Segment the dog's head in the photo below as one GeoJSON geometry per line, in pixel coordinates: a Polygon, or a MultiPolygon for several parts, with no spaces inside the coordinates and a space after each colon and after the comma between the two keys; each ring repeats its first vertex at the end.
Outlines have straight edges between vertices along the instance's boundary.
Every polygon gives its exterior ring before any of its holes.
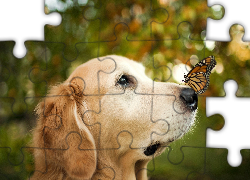
{"type": "MultiPolygon", "coordinates": [[[[38,106],[38,113],[41,117],[35,132],[35,140],[39,143],[43,143],[49,148],[58,146],[62,148],[68,145],[69,140],[73,148],[59,152],[51,151],[47,153],[47,158],[52,161],[58,161],[62,164],[56,164],[70,176],[77,178],[90,178],[94,176],[100,178],[104,176],[108,176],[108,173],[101,175],[100,171],[104,166],[109,166],[116,172],[116,176],[130,178],[134,178],[136,173],[146,166],[148,162],[153,156],[161,154],[166,147],[170,143],[184,135],[189,129],[193,123],[197,107],[197,96],[191,88],[172,83],[154,82],[145,75],[143,65],[123,57],[113,55],[92,60],[78,67],[63,84],[53,87],[48,97],[45,101],[38,106]],[[67,137],[71,132],[77,132],[79,137],[67,137]],[[76,151],[71,156],[71,149],[76,151]],[[72,166],[77,161],[78,167],[72,166]]],[[[143,177],[143,173],[137,175],[143,177]]]]}

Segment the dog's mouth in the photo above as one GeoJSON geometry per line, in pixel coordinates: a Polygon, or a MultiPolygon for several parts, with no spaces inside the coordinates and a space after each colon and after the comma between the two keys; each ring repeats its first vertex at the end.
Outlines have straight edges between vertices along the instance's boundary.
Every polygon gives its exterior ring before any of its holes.
{"type": "Polygon", "coordinates": [[[144,151],[144,153],[146,156],[150,156],[154,154],[155,154],[156,151],[161,147],[161,143],[157,142],[157,143],[149,145],[144,151]]]}
{"type": "Polygon", "coordinates": [[[189,104],[188,106],[190,107],[191,111],[195,111],[197,108],[198,100],[196,99],[194,99],[194,102],[189,104]]]}
{"type": "Polygon", "coordinates": [[[146,156],[150,156],[154,154],[159,150],[164,148],[167,147],[168,144],[174,141],[174,137],[173,139],[171,139],[164,143],[157,141],[153,143],[151,143],[148,147],[144,149],[144,153],[146,156]]]}

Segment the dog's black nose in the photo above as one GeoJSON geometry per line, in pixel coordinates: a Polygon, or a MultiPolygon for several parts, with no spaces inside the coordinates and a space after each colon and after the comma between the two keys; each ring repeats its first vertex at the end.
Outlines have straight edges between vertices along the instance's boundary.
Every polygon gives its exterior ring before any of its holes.
{"type": "Polygon", "coordinates": [[[181,91],[180,95],[181,99],[183,99],[187,106],[191,108],[191,110],[195,110],[197,109],[198,99],[197,95],[193,89],[191,88],[183,88],[181,91]]]}

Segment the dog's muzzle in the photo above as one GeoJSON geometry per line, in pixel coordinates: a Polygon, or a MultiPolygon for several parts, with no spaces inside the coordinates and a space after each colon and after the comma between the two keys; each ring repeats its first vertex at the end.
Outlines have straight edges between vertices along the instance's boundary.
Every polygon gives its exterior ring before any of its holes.
{"type": "Polygon", "coordinates": [[[184,88],[181,90],[180,97],[180,98],[184,100],[185,104],[193,111],[195,111],[197,108],[198,103],[198,99],[197,95],[193,89],[191,88],[184,88]]]}

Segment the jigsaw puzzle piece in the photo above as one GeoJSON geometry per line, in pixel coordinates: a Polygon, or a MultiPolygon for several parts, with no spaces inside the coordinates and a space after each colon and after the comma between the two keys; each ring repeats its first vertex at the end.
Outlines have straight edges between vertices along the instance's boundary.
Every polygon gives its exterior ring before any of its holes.
{"type": "Polygon", "coordinates": [[[0,177],[4,176],[8,179],[25,179],[28,177],[29,173],[33,171],[33,165],[32,167],[33,159],[33,158],[31,154],[31,149],[27,148],[28,144],[31,135],[28,133],[26,134],[27,129],[30,129],[24,125],[26,124],[24,123],[13,122],[5,123],[1,122],[0,131],[0,163],[1,161],[0,168],[0,177]]]}
{"type": "Polygon", "coordinates": [[[0,171],[0,178],[3,180],[8,180],[8,178],[4,173],[3,175],[0,171]]]}
{"type": "MultiPolygon", "coordinates": [[[[249,162],[247,159],[243,159],[244,164],[242,164],[238,167],[233,167],[228,164],[227,158],[228,154],[228,150],[227,149],[217,148],[206,148],[206,168],[205,175],[210,179],[246,179],[249,177],[249,173],[247,169],[249,168],[249,162]]],[[[242,156],[244,154],[245,157],[249,157],[249,150],[242,150],[241,152],[242,156]]]]}
{"type": "Polygon", "coordinates": [[[1,12],[0,13],[2,17],[8,17],[6,18],[1,18],[1,24],[3,24],[0,37],[1,41],[7,41],[15,39],[16,43],[12,50],[15,56],[19,58],[23,58],[27,51],[24,45],[24,41],[32,39],[37,41],[40,40],[44,40],[43,26],[46,24],[51,24],[56,25],[60,23],[60,17],[58,13],[53,13],[49,15],[44,15],[44,2],[40,0],[36,2],[31,0],[17,1],[10,0],[4,4],[1,8],[1,12]],[[19,16],[12,16],[13,12],[19,16]],[[18,29],[18,33],[14,32],[18,29]],[[39,20],[38,22],[37,17],[39,20]],[[15,6],[12,5],[15,4],[15,6]]]}
{"type": "MultiPolygon", "coordinates": [[[[78,104],[83,110],[83,115],[87,111],[99,112],[101,108],[101,100],[102,96],[107,95],[111,95],[109,96],[123,94],[125,89],[116,89],[112,91],[107,92],[104,87],[105,87],[107,82],[105,83],[103,84],[102,78],[106,76],[106,82],[109,76],[114,72],[117,66],[113,56],[108,57],[97,58],[86,64],[81,65],[75,70],[63,84],[56,86],[52,87],[50,92],[44,99],[43,111],[45,112],[47,106],[50,106],[60,99],[60,98],[69,99],[74,96],[78,96],[83,97],[84,100],[79,101],[78,104]],[[88,105],[87,102],[93,102],[88,105]],[[91,69],[88,67],[92,67],[91,69]]],[[[113,83],[112,81],[107,83],[113,83]]],[[[58,118],[60,119],[60,114],[58,118]]]]}
{"type": "MultiPolygon", "coordinates": [[[[175,40],[179,38],[178,26],[183,22],[188,22],[190,25],[191,29],[190,38],[194,40],[202,40],[200,36],[201,33],[206,29],[207,25],[207,18],[210,17],[214,19],[218,20],[222,18],[222,12],[219,16],[218,13],[216,14],[214,10],[207,6],[207,1],[198,1],[194,2],[191,0],[187,0],[189,1],[184,1],[172,2],[166,3],[166,9],[168,10],[169,14],[169,18],[164,25],[168,28],[166,28],[165,37],[164,35],[162,39],[167,40],[173,39],[175,40]]],[[[223,10],[221,9],[218,11],[220,12],[223,10]]]]}
{"type": "MultiPolygon", "coordinates": [[[[156,84],[154,93],[148,94],[138,93],[127,89],[124,94],[106,94],[101,100],[99,106],[100,107],[99,111],[91,114],[88,114],[92,111],[86,112],[85,117],[82,118],[85,123],[88,122],[84,119],[89,119],[88,116],[95,120],[95,123],[99,123],[102,129],[101,135],[97,134],[93,137],[101,137],[100,145],[101,149],[105,149],[117,147],[117,143],[113,144],[109,144],[112,142],[115,142],[117,134],[123,131],[127,131],[132,134],[133,138],[133,144],[130,146],[133,148],[144,148],[146,152],[150,144],[155,144],[156,140],[154,139],[161,139],[161,141],[168,143],[178,138],[183,135],[186,130],[190,126],[181,126],[177,123],[172,122],[171,126],[169,121],[174,117],[178,119],[178,115],[182,118],[183,115],[173,111],[173,106],[170,105],[175,103],[174,102],[178,101],[179,105],[182,104],[176,99],[175,94],[167,94],[168,84],[166,84],[165,91],[162,89],[165,84],[156,84]],[[143,139],[148,142],[141,143],[141,137],[136,137],[135,135],[137,132],[136,128],[130,126],[130,121],[135,121],[138,127],[147,129],[151,129],[151,131],[147,131],[140,135],[144,137],[143,139]],[[112,133],[113,135],[109,137],[109,143],[104,140],[108,138],[101,139],[111,130],[108,129],[112,129],[112,133]],[[120,117],[115,122],[109,120],[114,117],[120,117]],[[122,120],[125,114],[126,120],[125,122],[118,122],[122,120]],[[162,106],[162,102],[168,102],[166,106],[162,106]],[[117,109],[118,106],[119,111],[112,111],[112,109],[117,109]],[[169,116],[166,116],[165,112],[169,112],[169,116]],[[138,108],[133,108],[141,106],[138,108]],[[177,129],[179,130],[177,134],[177,129]],[[105,125],[102,123],[105,122],[105,125]],[[172,129],[170,128],[172,125],[172,129]]],[[[174,92],[175,88],[179,87],[172,84],[169,88],[174,92]]],[[[187,124],[191,123],[191,119],[186,117],[187,124]]],[[[149,91],[151,90],[151,86],[147,86],[149,91]]]]}
{"type": "Polygon", "coordinates": [[[12,55],[12,49],[14,46],[14,42],[1,42],[2,51],[0,52],[5,53],[1,56],[9,60],[2,59],[1,63],[4,67],[2,72],[9,72],[3,76],[0,87],[2,91],[1,98],[1,102],[3,118],[6,116],[18,117],[23,116],[31,109],[32,109],[34,104],[30,101],[33,97],[40,96],[36,90],[37,86],[32,83],[29,78],[29,73],[33,66],[39,62],[42,58],[43,52],[43,42],[26,42],[25,44],[27,48],[27,54],[23,59],[18,59],[12,55]]]}
{"type": "Polygon", "coordinates": [[[160,80],[167,81],[176,81],[181,84],[184,78],[183,74],[187,74],[190,69],[190,66],[194,65],[198,62],[200,58],[204,58],[205,46],[203,40],[196,40],[190,39],[191,29],[191,24],[187,22],[183,22],[178,25],[178,34],[179,38],[177,40],[173,40],[157,41],[152,43],[153,61],[146,63],[146,67],[149,69],[147,73],[151,74],[155,77],[160,80]],[[182,49],[182,51],[177,53],[175,48],[182,49]]]}
{"type": "Polygon", "coordinates": [[[237,168],[238,172],[238,177],[241,176],[242,176],[242,178],[243,180],[245,175],[245,177],[249,177],[249,175],[250,175],[248,170],[250,166],[249,164],[250,150],[248,149],[243,149],[240,151],[242,158],[242,162],[238,169],[237,168]]]}
{"type": "MultiPolygon", "coordinates": [[[[75,132],[71,132],[73,133],[68,134],[66,138],[66,143],[68,144],[69,148],[65,153],[68,158],[68,167],[71,171],[76,173],[78,177],[91,179],[90,178],[94,175],[92,174],[99,174],[103,175],[97,178],[100,179],[115,179],[116,174],[115,170],[111,167],[107,167],[108,163],[106,162],[103,164],[101,164],[99,159],[97,155],[98,154],[98,150],[96,146],[91,148],[87,145],[87,147],[85,141],[83,144],[82,141],[83,139],[80,141],[78,146],[75,146],[71,143],[76,137],[77,134],[79,138],[87,138],[75,132]],[[77,160],[73,161],[72,160],[72,156],[73,154],[76,159],[77,160]],[[83,173],[80,177],[78,171],[83,173]],[[88,159],[89,159],[87,165],[86,162],[87,158],[88,159]],[[88,154],[92,154],[93,157],[92,157],[88,154]],[[74,162],[78,162],[77,164],[74,162]],[[89,173],[89,177],[87,176],[89,173]],[[78,167],[73,167],[76,166],[78,167]],[[87,166],[88,168],[85,167],[87,166]]],[[[92,127],[90,128],[93,128],[93,124],[92,127]]]]}
{"type": "MultiPolygon", "coordinates": [[[[183,148],[185,149],[185,147],[205,147],[206,135],[206,131],[205,124],[206,126],[208,122],[201,122],[198,120],[200,122],[195,122],[195,124],[193,126],[194,129],[189,130],[193,133],[190,133],[185,136],[181,139],[176,142],[172,143],[170,144],[172,145],[167,146],[168,151],[168,155],[167,157],[168,161],[172,164],[177,165],[182,163],[184,157],[183,148]],[[193,141],[193,138],[197,136],[198,133],[199,135],[199,137],[197,141],[193,141]],[[194,131],[197,130],[198,132],[194,131]]],[[[200,112],[199,115],[201,114],[200,112]]]]}
{"type": "Polygon", "coordinates": [[[96,2],[91,1],[84,4],[80,3],[80,1],[74,3],[73,7],[69,2],[51,3],[48,1],[46,1],[45,4],[47,14],[54,12],[58,13],[63,17],[60,25],[56,26],[46,25],[45,28],[45,35],[46,41],[51,42],[61,42],[66,44],[70,44],[72,45],[78,42],[99,42],[99,34],[92,34],[94,29],[95,33],[97,29],[101,29],[101,23],[99,18],[92,17],[98,12],[91,12],[93,6],[98,9],[102,3],[96,2]],[[56,36],[54,35],[60,32],[65,32],[64,36],[56,36]],[[73,37],[70,35],[73,31],[76,33],[73,37]],[[65,8],[61,9],[60,10],[60,6],[65,8]]]}
{"type": "MultiPolygon", "coordinates": [[[[90,142],[90,145],[86,139],[87,137],[76,131],[71,131],[66,135],[65,139],[65,143],[60,144],[60,148],[51,147],[37,148],[33,149],[36,151],[39,150],[43,150],[43,153],[39,152],[34,153],[44,158],[39,159],[40,160],[35,163],[39,163],[39,166],[43,168],[42,171],[36,169],[31,179],[43,178],[47,178],[50,173],[54,174],[53,163],[59,161],[63,170],[71,177],[78,178],[90,179],[94,173],[100,173],[105,175],[108,174],[109,176],[99,177],[102,179],[114,179],[115,175],[115,171],[111,168],[106,166],[102,166],[101,167],[99,163],[96,171],[97,160],[98,162],[97,155],[97,150],[95,149],[95,145],[90,142]],[[40,161],[45,158],[45,161],[40,161]],[[53,156],[54,153],[57,156],[53,156]]],[[[63,171],[59,174],[56,174],[53,176],[58,177],[63,176],[63,171]]],[[[49,144],[46,141],[46,146],[49,144]]]]}
{"type": "MultiPolygon", "coordinates": [[[[125,93],[121,95],[109,95],[102,98],[99,106],[100,108],[98,112],[88,111],[83,115],[83,121],[86,125],[90,126],[89,118],[90,116],[92,121],[95,120],[94,122],[91,122],[91,124],[99,124],[100,131],[92,130],[94,134],[93,136],[98,138],[94,140],[99,143],[99,149],[119,149],[120,146],[117,140],[118,135],[122,132],[127,132],[131,134],[133,141],[131,148],[146,148],[148,144],[150,144],[152,140],[151,135],[154,140],[153,134],[156,133],[162,135],[166,134],[169,126],[166,120],[160,119],[151,119],[152,117],[151,111],[153,107],[151,103],[152,103],[152,96],[148,95],[149,96],[141,95],[134,95],[133,100],[131,98],[130,108],[128,108],[126,104],[123,103],[123,99],[129,98],[125,93]],[[144,139],[148,139],[148,142],[144,145],[140,143],[140,138],[135,136],[136,134],[136,128],[130,127],[129,124],[129,120],[142,119],[143,116],[144,121],[136,121],[135,125],[142,128],[146,126],[151,126],[156,127],[150,132],[145,132],[141,135],[144,139]],[[110,121],[114,116],[115,118],[117,113],[122,114],[127,114],[126,118],[126,122],[122,122],[122,117],[116,121],[110,121]],[[140,111],[136,112],[136,118],[134,113],[131,113],[136,110],[129,109],[134,107],[136,102],[140,102],[144,105],[141,105],[140,111]],[[109,140],[107,143],[107,139],[106,134],[112,129],[112,134],[110,131],[109,140]],[[120,106],[119,111],[112,111],[112,109],[115,109],[120,106]],[[161,132],[156,131],[157,127],[163,131],[161,132]],[[131,112],[128,114],[129,110],[131,112]]],[[[123,140],[122,143],[126,143],[123,140]]],[[[131,143],[129,141],[127,144],[131,143]]],[[[117,114],[117,118],[119,115],[117,114]]]]}
{"type": "Polygon", "coordinates": [[[0,147],[0,159],[2,163],[1,162],[0,173],[2,176],[0,174],[0,177],[4,176],[8,179],[18,179],[23,178],[21,179],[26,179],[33,169],[32,164],[32,158],[30,153],[26,148],[22,148],[19,150],[15,149],[18,147],[16,147],[13,149],[9,147],[0,147]]]}
{"type": "Polygon", "coordinates": [[[44,145],[44,147],[39,147],[34,148],[34,152],[37,160],[35,167],[39,166],[42,170],[35,170],[34,174],[31,179],[37,179],[44,178],[48,177],[48,174],[54,174],[55,178],[56,177],[64,176],[62,171],[58,171],[60,174],[53,173],[55,165],[53,164],[56,162],[61,162],[61,168],[65,171],[72,177],[77,178],[85,178],[89,179],[93,174],[96,168],[96,158],[95,145],[91,142],[91,138],[86,134],[79,133],[78,131],[73,129],[66,134],[68,132],[63,132],[59,130],[65,129],[61,123],[59,128],[52,127],[52,123],[50,127],[47,125],[44,130],[41,134],[35,134],[38,141],[42,141],[41,137],[39,138],[37,136],[44,136],[44,142],[40,142],[38,143],[34,141],[35,145],[44,145]],[[52,141],[48,140],[54,132],[61,135],[59,142],[52,141]],[[82,145],[85,149],[80,149],[82,145]],[[84,163],[89,162],[88,165],[84,163]]]}
{"type": "MultiPolygon", "coordinates": [[[[35,83],[44,83],[43,87],[44,86],[47,87],[47,83],[56,84],[54,83],[61,82],[67,78],[74,69],[75,68],[82,63],[87,61],[86,57],[87,58],[89,58],[96,57],[97,53],[93,55],[84,53],[90,48],[94,48],[89,45],[89,46],[85,44],[85,45],[79,47],[78,52],[82,54],[78,55],[74,56],[73,54],[69,61],[64,55],[63,51],[65,47],[66,46],[62,43],[44,42],[43,49],[44,47],[44,52],[42,53],[42,57],[38,63],[33,66],[29,73],[29,77],[32,82],[35,83]],[[76,62],[75,59],[79,56],[80,62],[76,62]],[[59,71],[61,76],[57,76],[59,71]],[[49,78],[50,82],[47,82],[49,78]],[[84,54],[86,55],[84,57],[83,54],[84,54]]],[[[48,91],[44,90],[41,90],[41,94],[43,94],[48,91]]]]}
{"type": "Polygon", "coordinates": [[[119,55],[122,51],[122,54],[126,54],[126,57],[134,60],[139,61],[139,57],[143,57],[146,56],[151,49],[151,43],[153,42],[149,41],[132,40],[128,39],[129,35],[129,30],[128,26],[124,23],[119,23],[112,29],[114,38],[110,39],[111,40],[107,41],[100,42],[99,47],[99,57],[104,56],[108,54],[115,54],[119,55]],[[137,47],[142,47],[143,45],[143,48],[142,48],[138,51],[137,47]],[[127,48],[129,47],[135,47],[133,48],[127,48]]]}
{"type": "MultiPolygon", "coordinates": [[[[99,73],[108,74],[115,70],[116,64],[112,57],[106,57],[102,58],[97,58],[94,60],[78,67],[75,73],[71,74],[66,82],[56,86],[52,87],[50,92],[44,99],[37,108],[38,113],[41,119],[46,120],[44,132],[38,136],[49,136],[55,132],[60,133],[61,132],[70,133],[64,130],[65,116],[67,116],[67,110],[70,110],[69,104],[65,106],[68,102],[71,102],[72,98],[76,98],[76,102],[75,106],[79,109],[80,117],[75,119],[76,122],[79,127],[86,129],[86,125],[87,127],[94,131],[96,128],[97,134],[101,127],[101,123],[89,123],[89,114],[85,116],[86,112],[95,112],[92,114],[98,114],[101,110],[101,97],[105,95],[100,85],[99,78],[99,73]],[[92,70],[87,65],[92,63],[92,70]],[[59,109],[64,106],[63,110],[59,109]],[[88,121],[84,121],[87,117],[88,121]]],[[[64,147],[66,142],[62,140],[61,144],[49,144],[45,146],[48,148],[62,148],[64,143],[64,147]]],[[[115,93],[121,94],[125,93],[123,89],[120,90],[115,93]]],[[[112,96],[116,94],[107,93],[107,96],[112,96]]],[[[94,137],[99,137],[98,134],[94,137]]],[[[47,143],[44,142],[40,144],[47,143]]]]}
{"type": "Polygon", "coordinates": [[[161,7],[157,1],[140,2],[124,1],[108,1],[102,2],[96,7],[91,5],[85,9],[85,13],[84,14],[86,19],[91,20],[96,19],[100,20],[101,24],[100,31],[100,41],[114,41],[116,38],[115,30],[118,25],[123,24],[127,27],[128,31],[128,39],[131,40],[141,41],[142,40],[152,40],[151,34],[153,28],[155,34],[157,30],[163,28],[162,22],[163,24],[167,20],[168,14],[167,10],[161,7]],[[91,19],[87,17],[89,14],[96,14],[91,19]],[[109,30],[111,26],[111,31],[109,30]],[[109,24],[107,27],[107,23],[109,24]]]}
{"type": "MultiPolygon", "coordinates": [[[[44,42],[44,47],[45,49],[43,55],[43,59],[39,60],[39,64],[34,65],[32,69],[30,70],[29,75],[30,80],[35,84],[39,84],[39,89],[37,89],[39,92],[41,96],[46,96],[47,90],[47,86],[49,85],[50,86],[59,82],[62,82],[69,77],[72,72],[79,66],[88,60],[94,58],[98,55],[98,50],[94,51],[91,51],[95,54],[87,53],[90,49],[96,48],[97,44],[93,44],[83,43],[81,45],[77,46],[78,48],[78,53],[76,56],[72,56],[70,61],[65,57],[64,52],[65,45],[62,43],[44,42]],[[42,87],[46,87],[46,89],[42,89],[42,87]],[[60,76],[59,77],[58,72],[60,72],[60,76]]],[[[96,75],[95,79],[97,79],[97,73],[98,71],[96,69],[95,74],[96,75]]],[[[92,92],[88,92],[89,94],[93,94],[92,92]]],[[[51,96],[52,96],[57,94],[51,94],[51,96]]]]}
{"type": "Polygon", "coordinates": [[[152,41],[151,44],[151,50],[150,54],[153,54],[149,57],[144,59],[143,63],[146,68],[146,71],[145,71],[147,75],[148,76],[155,82],[167,82],[171,79],[172,75],[172,64],[167,62],[167,61],[162,53],[156,52],[156,47],[163,44],[160,42],[152,41]]]}
{"type": "MultiPolygon", "coordinates": [[[[65,60],[72,61],[76,59],[79,55],[83,55],[81,51],[85,48],[92,45],[91,43],[94,43],[95,45],[94,50],[98,45],[95,44],[100,41],[99,34],[96,30],[101,28],[101,24],[99,19],[94,19],[88,20],[90,19],[83,17],[87,14],[92,17],[92,14],[88,12],[84,12],[86,4],[84,5],[79,2],[74,2],[73,6],[66,2],[60,2],[64,8],[59,12],[61,15],[63,17],[62,22],[59,26],[55,26],[45,25],[45,41],[53,43],[62,43],[64,46],[62,50],[63,56],[65,60]],[[59,34],[62,36],[55,36],[55,34],[59,34]],[[92,33],[96,31],[98,33],[92,33]]],[[[59,7],[53,7],[49,2],[45,2],[47,9],[48,13],[55,12],[53,11],[58,11],[60,5],[57,3],[54,5],[59,7]]],[[[90,56],[88,55],[89,51],[87,51],[86,56],[90,56]]],[[[93,56],[97,58],[97,55],[93,56]]],[[[88,2],[91,4],[92,2],[88,2]]]]}
{"type": "MultiPolygon", "coordinates": [[[[131,146],[134,148],[142,148],[142,146],[147,147],[147,145],[153,142],[154,136],[160,135],[162,136],[166,134],[169,129],[169,124],[167,120],[162,117],[154,115],[153,111],[159,111],[160,104],[155,102],[159,101],[163,101],[170,102],[174,103],[175,97],[174,93],[170,95],[157,86],[154,93],[152,93],[152,88],[149,83],[144,84],[136,81],[134,82],[133,76],[129,75],[133,78],[129,81],[136,83],[136,89],[131,92],[128,90],[121,93],[114,94],[112,91],[102,95],[103,97],[99,101],[99,103],[93,103],[100,109],[96,111],[91,111],[93,109],[99,109],[97,108],[90,108],[90,111],[86,111],[85,112],[82,118],[85,125],[90,125],[88,121],[84,119],[90,119],[87,117],[92,117],[92,119],[98,120],[94,124],[98,123],[102,130],[101,133],[106,133],[105,127],[111,127],[111,129],[115,129],[115,132],[112,132],[113,136],[108,138],[111,140],[108,142],[101,140],[100,141],[100,149],[118,148],[118,144],[109,144],[109,142],[116,142],[116,138],[117,134],[125,130],[129,132],[133,135],[134,128],[129,128],[124,122],[122,127],[114,122],[108,121],[114,117],[118,116],[119,118],[120,114],[131,114],[131,117],[129,115],[126,117],[127,121],[132,118],[131,120],[136,119],[140,119],[144,117],[143,119],[147,120],[148,126],[155,126],[155,128],[150,128],[153,130],[150,132],[145,132],[145,139],[149,140],[148,144],[138,146],[139,140],[131,146]],[[133,104],[138,102],[140,103],[140,107],[145,110],[142,111],[138,109],[138,112],[132,113],[136,109],[133,107],[138,107],[139,105],[133,104]],[[120,111],[112,111],[112,109],[117,109],[118,106],[120,111]],[[139,87],[145,90],[137,92],[139,87]],[[160,132],[153,129],[161,129],[164,131],[160,132]],[[133,117],[134,114],[137,114],[137,118],[133,117]],[[106,122],[104,126],[102,122],[106,122]],[[132,100],[130,93],[132,93],[132,100]],[[160,90],[162,91],[160,95],[160,90]],[[115,113],[120,113],[116,115],[115,113]],[[126,102],[128,101],[128,103],[123,103],[126,102]]],[[[105,87],[108,85],[105,80],[114,79],[111,75],[112,74],[107,74],[106,78],[103,74],[100,79],[102,83],[100,87],[105,87]]],[[[114,70],[119,70],[121,63],[119,58],[115,56],[111,56],[117,61],[117,68],[114,70]]],[[[171,111],[172,106],[167,106],[164,109],[161,105],[162,111],[171,111]]],[[[93,137],[98,137],[102,138],[104,135],[97,134],[93,137]]],[[[130,63],[134,64],[134,67],[140,67],[136,63],[131,61],[130,63]]],[[[122,64],[123,69],[127,67],[124,61],[122,64]]],[[[133,70],[131,65],[131,68],[129,72],[133,74],[133,70]]],[[[141,121],[141,123],[145,124],[140,126],[143,127],[146,123],[141,121]]],[[[153,80],[148,79],[150,83],[153,80]]],[[[100,133],[98,130],[96,133],[100,133]]],[[[133,138],[134,142],[136,138],[133,138]]],[[[97,142],[100,140],[95,140],[97,142]]],[[[92,106],[90,103],[90,107],[92,106]]],[[[167,92],[167,85],[166,90],[167,92]]]]}
{"type": "Polygon", "coordinates": [[[248,60],[250,55],[249,50],[249,42],[242,42],[242,38],[244,34],[244,28],[239,25],[235,25],[230,28],[230,33],[232,41],[227,42],[211,41],[208,40],[204,41],[206,48],[205,57],[210,55],[214,55],[217,62],[216,66],[211,72],[215,74],[210,76],[210,84],[213,84],[213,86],[209,86],[209,88],[206,95],[213,96],[225,96],[225,92],[223,86],[225,81],[230,79],[234,79],[238,83],[239,87],[237,92],[237,96],[248,97],[250,96],[248,89],[249,89],[249,82],[248,78],[241,78],[244,77],[248,77],[246,75],[248,71],[249,64],[248,60]]]}
{"type": "MultiPolygon", "coordinates": [[[[193,64],[196,64],[193,62],[198,62],[199,60],[197,56],[192,56],[194,53],[203,58],[205,49],[204,41],[200,40],[191,40],[189,36],[190,32],[190,23],[184,22],[178,25],[178,33],[180,37],[178,40],[158,41],[155,42],[151,41],[131,41],[127,39],[128,35],[127,28],[124,24],[118,24],[115,29],[115,33],[116,39],[112,42],[100,42],[99,53],[100,56],[104,55],[103,52],[113,54],[119,54],[120,51],[126,51],[127,57],[139,61],[138,57],[142,57],[143,62],[147,69],[147,74],[151,76],[152,79],[159,81],[172,81],[177,79],[179,81],[183,80],[183,77],[177,76],[182,73],[176,72],[174,77],[172,77],[172,68],[179,69],[177,66],[173,67],[180,64],[182,60],[184,64],[190,64],[191,59],[193,64]],[[144,46],[138,53],[138,51],[125,47],[139,47],[143,42],[144,46]],[[183,54],[175,54],[174,48],[183,48],[183,54]],[[148,50],[154,53],[153,58],[149,57],[148,50]],[[184,54],[189,54],[189,57],[184,57],[184,54]],[[126,32],[122,33],[123,29],[126,32]],[[159,49],[155,47],[162,47],[159,49]],[[176,57],[181,59],[179,61],[176,57]],[[166,48],[162,48],[165,46],[167,46],[166,48]]],[[[188,72],[187,68],[185,72],[188,72]]],[[[135,91],[139,93],[139,91],[135,91]]]]}
{"type": "MultiPolygon", "coordinates": [[[[207,148],[201,147],[185,146],[181,148],[181,153],[182,151],[181,157],[178,157],[181,161],[177,163],[173,163],[171,159],[169,158],[169,154],[172,150],[167,148],[166,152],[161,155],[160,157],[156,157],[154,160],[149,163],[148,167],[149,169],[154,168],[154,171],[150,172],[149,170],[148,175],[148,176],[153,178],[164,179],[168,178],[169,179],[186,179],[186,178],[190,173],[196,171],[194,172],[204,173],[205,171],[206,149],[207,148]],[[175,173],[175,172],[179,172],[180,173],[175,173]]],[[[171,157],[175,157],[177,155],[175,155],[171,157]]]]}
{"type": "MultiPolygon", "coordinates": [[[[83,110],[81,113],[84,114],[89,111],[97,112],[100,111],[100,98],[104,95],[101,87],[99,83],[99,73],[110,73],[115,70],[116,64],[114,60],[108,56],[104,58],[97,58],[91,62],[95,64],[92,69],[85,67],[84,69],[85,65],[78,67],[77,71],[71,75],[65,83],[53,88],[52,89],[50,94],[44,98],[44,102],[42,102],[42,106],[39,111],[41,116],[48,117],[52,120],[46,125],[47,130],[50,131],[56,130],[60,131],[62,127],[62,118],[63,112],[53,111],[54,110],[61,105],[64,107],[63,103],[67,103],[65,99],[69,99],[73,96],[78,95],[83,96],[85,100],[78,102],[77,106],[81,106],[79,108],[83,110]],[[88,74],[88,79],[85,81],[84,73],[88,74]],[[85,104],[88,101],[93,103],[89,105],[85,104]],[[99,66],[98,63],[102,63],[104,65],[99,66]],[[109,71],[107,71],[107,67],[109,67],[109,71]],[[104,67],[103,69],[100,67],[104,67]]],[[[55,146],[48,146],[51,148],[58,148],[55,146]]],[[[119,94],[124,93],[123,89],[122,91],[118,92],[119,94]]],[[[77,123],[82,123],[80,121],[77,123]]]]}
{"type": "MultiPolygon", "coordinates": [[[[155,158],[155,172],[148,173],[154,177],[167,177],[170,179],[185,179],[187,176],[192,179],[199,179],[199,177],[206,177],[205,171],[206,169],[206,131],[208,126],[214,129],[218,129],[222,127],[224,123],[224,119],[217,115],[207,118],[204,109],[206,105],[206,96],[201,96],[197,99],[199,100],[198,105],[199,105],[198,109],[199,109],[196,120],[192,127],[186,135],[181,139],[171,143],[172,144],[165,146],[167,147],[166,152],[162,154],[159,158],[155,158]],[[182,173],[175,173],[177,172],[184,172],[182,173]]],[[[153,166],[151,162],[149,168],[153,166]]]]}
{"type": "Polygon", "coordinates": [[[227,149],[222,149],[199,147],[192,146],[190,147],[182,147],[182,152],[183,150],[181,161],[177,163],[173,164],[167,158],[168,154],[164,153],[159,157],[155,158],[154,162],[149,162],[149,168],[155,166],[155,171],[147,173],[153,178],[160,178],[165,179],[166,177],[169,179],[213,179],[245,179],[249,176],[248,167],[249,169],[249,164],[248,160],[249,156],[249,150],[244,149],[240,151],[243,157],[242,164],[238,167],[231,167],[226,160],[228,153],[227,149]]]}
{"type": "Polygon", "coordinates": [[[149,170],[147,167],[148,162],[154,158],[154,156],[148,156],[146,159],[145,156],[139,151],[142,151],[142,148],[136,148],[132,147],[132,146],[134,139],[133,135],[128,131],[127,130],[123,130],[117,135],[117,139],[118,147],[101,149],[98,149],[99,159],[99,163],[102,164],[111,164],[114,166],[113,168],[115,175],[116,179],[121,177],[127,179],[143,179],[147,178],[147,171],[149,170]],[[119,156],[110,156],[110,154],[115,154],[119,156]],[[118,166],[112,162],[117,162],[118,160],[118,166]],[[138,155],[143,159],[138,160],[138,155]],[[104,159],[100,157],[102,157],[107,157],[104,159]],[[134,156],[134,154],[137,154],[137,156],[134,156]],[[131,167],[131,164],[135,164],[133,165],[131,167]],[[133,173],[131,175],[131,172],[135,172],[133,173]]]}
{"type": "MultiPolygon", "coordinates": [[[[147,73],[154,74],[154,70],[156,72],[156,76],[159,76],[161,74],[162,77],[161,80],[174,81],[181,83],[183,82],[185,71],[187,74],[190,68],[191,64],[195,65],[199,60],[198,56],[204,58],[205,50],[204,40],[194,40],[190,39],[190,23],[186,22],[181,22],[178,27],[178,33],[180,37],[178,40],[169,40],[156,42],[152,43],[154,47],[160,47],[167,46],[166,49],[162,48],[152,48],[154,53],[153,63],[152,61],[153,67],[149,65],[148,61],[146,64],[149,70],[147,73]],[[177,54],[175,50],[176,48],[184,50],[182,52],[177,54]],[[154,65],[158,63],[160,65],[154,65]]],[[[185,110],[177,108],[178,101],[175,101],[173,105],[174,111],[180,114],[185,112],[185,110]]]]}
{"type": "MultiPolygon", "coordinates": [[[[6,87],[5,87],[3,82],[6,82],[9,78],[11,74],[10,70],[7,65],[8,62],[3,60],[4,59],[1,59],[0,64],[0,79],[1,85],[0,87],[3,88],[2,91],[3,93],[5,88],[6,90],[6,87]]],[[[3,57],[8,53],[9,53],[9,49],[8,49],[9,47],[7,46],[9,46],[13,47],[13,43],[9,42],[9,44],[4,43],[0,43],[0,47],[1,51],[0,52],[0,56],[3,57]]]]}

